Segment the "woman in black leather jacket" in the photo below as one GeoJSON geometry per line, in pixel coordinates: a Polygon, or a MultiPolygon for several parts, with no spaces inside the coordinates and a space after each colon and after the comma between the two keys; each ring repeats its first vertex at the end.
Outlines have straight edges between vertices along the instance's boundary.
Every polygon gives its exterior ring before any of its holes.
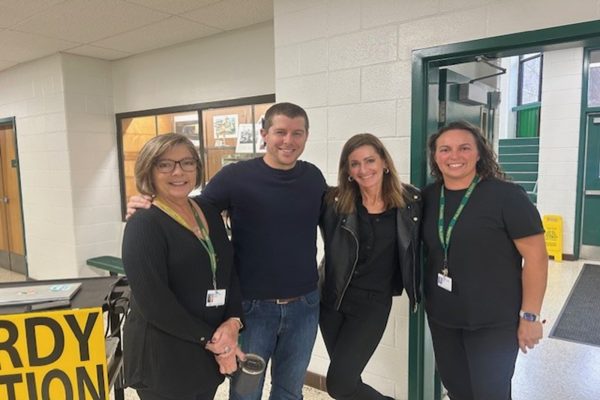
{"type": "Polygon", "coordinates": [[[328,392],[334,399],[390,399],[361,381],[361,374],[376,348],[384,332],[394,296],[406,291],[412,311],[420,300],[419,247],[419,235],[421,200],[418,189],[400,182],[391,157],[379,139],[372,134],[364,133],[351,137],[344,146],[339,163],[338,186],[330,189],[325,198],[320,226],[325,246],[325,256],[320,267],[322,292],[320,326],[330,359],[327,381],[328,392]]]}

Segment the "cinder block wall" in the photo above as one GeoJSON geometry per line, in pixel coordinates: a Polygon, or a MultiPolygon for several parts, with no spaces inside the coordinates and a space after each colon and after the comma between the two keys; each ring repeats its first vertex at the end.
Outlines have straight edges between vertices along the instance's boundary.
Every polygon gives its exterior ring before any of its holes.
{"type": "MultiPolygon", "coordinates": [[[[392,154],[403,179],[409,179],[410,138],[411,54],[412,50],[447,44],[598,19],[600,12],[600,1],[580,0],[567,4],[559,0],[504,1],[480,0],[443,1],[373,0],[341,0],[319,1],[274,0],[274,19],[276,93],[278,101],[288,100],[301,104],[309,109],[313,127],[304,158],[315,163],[322,169],[330,184],[336,182],[338,157],[344,141],[354,133],[369,131],[381,137],[392,154]]],[[[386,394],[399,399],[407,399],[408,335],[408,307],[406,298],[396,299],[382,344],[367,367],[363,379],[386,394]]],[[[324,344],[318,342],[309,369],[316,374],[325,375],[328,363],[324,344]]]]}
{"type": "Polygon", "coordinates": [[[538,197],[538,209],[542,215],[551,214],[560,215],[563,219],[563,254],[574,254],[575,209],[580,128],[583,52],[582,47],[544,53],[543,65],[542,104],[540,119],[540,139],[538,197]]]}

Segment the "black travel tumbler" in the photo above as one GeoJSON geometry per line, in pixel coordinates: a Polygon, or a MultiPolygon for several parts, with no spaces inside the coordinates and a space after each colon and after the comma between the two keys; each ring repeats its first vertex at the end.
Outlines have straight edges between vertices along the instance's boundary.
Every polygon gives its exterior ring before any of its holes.
{"type": "Polygon", "coordinates": [[[262,375],[265,369],[265,362],[263,358],[256,354],[248,353],[244,361],[240,361],[240,365],[237,371],[232,375],[232,383],[234,391],[240,395],[245,396],[255,391],[262,377],[262,375]]]}

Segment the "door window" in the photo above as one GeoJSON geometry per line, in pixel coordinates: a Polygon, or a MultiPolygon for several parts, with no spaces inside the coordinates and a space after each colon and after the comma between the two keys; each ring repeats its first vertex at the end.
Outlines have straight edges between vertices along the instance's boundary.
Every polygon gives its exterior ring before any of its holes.
{"type": "Polygon", "coordinates": [[[588,78],[588,95],[587,97],[588,107],[600,107],[600,50],[596,50],[591,52],[589,61],[588,78]]]}

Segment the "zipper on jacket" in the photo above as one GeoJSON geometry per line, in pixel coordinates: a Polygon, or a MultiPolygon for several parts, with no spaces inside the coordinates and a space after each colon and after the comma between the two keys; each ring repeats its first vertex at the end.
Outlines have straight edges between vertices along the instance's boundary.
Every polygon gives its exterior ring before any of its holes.
{"type": "Polygon", "coordinates": [[[336,305],[336,311],[339,310],[342,301],[346,291],[352,278],[354,274],[355,268],[357,264],[358,260],[358,252],[359,244],[358,239],[352,230],[343,225],[341,227],[347,231],[351,234],[355,241],[356,245],[355,259],[352,267],[350,277],[349,277],[336,305]]]}
{"type": "MultiPolygon", "coordinates": [[[[418,308],[417,292],[416,283],[416,269],[421,267],[420,265],[416,265],[415,245],[414,241],[411,247],[412,259],[412,263],[414,267],[413,276],[413,300],[414,304],[413,309],[413,313],[416,313],[418,308]]],[[[409,204],[408,208],[411,209],[411,207],[409,204]]],[[[418,223],[422,223],[419,220],[418,223]]],[[[417,238],[418,241],[421,238],[417,238]]],[[[412,230],[416,229],[418,228],[415,228],[412,230]]]]}
{"type": "Polygon", "coordinates": [[[416,281],[416,268],[420,268],[422,266],[416,264],[415,247],[413,243],[412,249],[412,253],[413,263],[415,270],[414,272],[413,270],[413,298],[414,304],[413,309],[413,313],[416,313],[418,308],[416,281]]]}

